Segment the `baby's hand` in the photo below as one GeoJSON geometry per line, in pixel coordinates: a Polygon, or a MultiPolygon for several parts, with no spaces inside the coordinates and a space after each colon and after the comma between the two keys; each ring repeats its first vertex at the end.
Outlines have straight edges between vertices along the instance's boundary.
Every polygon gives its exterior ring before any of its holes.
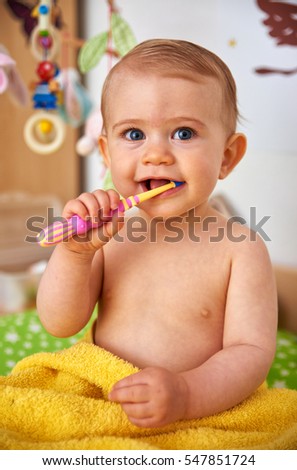
{"type": "Polygon", "coordinates": [[[150,367],[123,379],[116,383],[109,394],[109,399],[120,404],[131,422],[137,426],[150,428],[163,426],[181,419],[185,416],[187,401],[188,389],[185,381],[180,375],[171,372],[163,368],[155,367],[150,367]]]}
{"type": "Polygon", "coordinates": [[[93,252],[97,250],[107,243],[112,236],[123,226],[123,213],[119,212],[113,216],[112,220],[108,220],[113,210],[117,209],[120,201],[120,196],[116,191],[112,190],[105,191],[101,190],[97,190],[92,193],[82,193],[78,198],[68,201],[63,210],[62,216],[67,219],[76,214],[85,221],[91,219],[92,223],[104,222],[102,227],[91,230],[85,235],[76,236],[68,240],[65,246],[69,249],[76,252],[93,252]]]}

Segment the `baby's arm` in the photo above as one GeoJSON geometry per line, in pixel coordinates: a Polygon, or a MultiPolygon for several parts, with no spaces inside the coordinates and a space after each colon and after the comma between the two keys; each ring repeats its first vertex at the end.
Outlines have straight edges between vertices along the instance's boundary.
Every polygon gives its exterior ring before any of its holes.
{"type": "Polygon", "coordinates": [[[198,368],[181,374],[188,385],[188,402],[186,418],[200,417],[213,414],[227,409],[241,402],[257,389],[265,380],[275,354],[277,322],[277,298],[274,277],[270,260],[265,246],[262,240],[258,237],[256,241],[245,240],[234,245],[234,256],[232,262],[231,273],[226,301],[224,331],[222,349],[198,368]]]}
{"type": "Polygon", "coordinates": [[[110,399],[119,402],[133,423],[142,427],[152,427],[161,426],[180,419],[190,419],[211,415],[228,409],[239,403],[256,390],[265,379],[274,356],[277,324],[277,306],[275,285],[270,260],[264,243],[258,237],[257,241],[246,241],[235,244],[228,292],[226,302],[224,332],[222,340],[222,349],[197,368],[177,374],[158,368],[148,368],[122,380],[116,384],[110,394],[110,399]]]}
{"type": "MultiPolygon", "coordinates": [[[[101,288],[103,268],[103,254],[101,249],[104,245],[119,229],[122,224],[117,216],[114,216],[112,221],[105,223],[101,228],[89,231],[85,237],[75,237],[67,242],[63,242],[56,247],[49,261],[39,286],[37,298],[37,308],[42,323],[51,334],[62,337],[70,336],[81,330],[89,320],[99,296],[101,288]]],[[[112,210],[118,207],[119,201],[119,196],[114,190],[106,191],[99,190],[92,193],[84,193],[76,199],[68,202],[63,211],[63,217],[68,218],[77,213],[82,218],[90,217],[97,222],[99,217],[104,218],[108,216],[112,210]]]]}

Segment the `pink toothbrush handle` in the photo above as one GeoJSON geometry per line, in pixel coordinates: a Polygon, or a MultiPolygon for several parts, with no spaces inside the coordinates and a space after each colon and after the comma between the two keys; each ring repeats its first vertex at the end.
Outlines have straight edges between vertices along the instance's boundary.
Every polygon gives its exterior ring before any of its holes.
{"type": "MultiPolygon", "coordinates": [[[[92,228],[97,228],[104,224],[108,220],[100,220],[97,224],[96,222],[94,223],[90,220],[84,220],[79,217],[79,215],[74,215],[69,219],[70,225],[74,226],[75,230],[76,231],[72,232],[72,236],[75,235],[82,235],[86,233],[92,228]]],[[[125,208],[121,200],[118,208],[111,212],[109,217],[112,219],[113,216],[119,212],[119,211],[124,212],[125,208]]]]}
{"type": "MultiPolygon", "coordinates": [[[[97,228],[102,226],[107,220],[102,221],[101,219],[98,223],[92,223],[92,221],[90,220],[85,220],[81,219],[78,215],[74,215],[69,219],[69,223],[74,227],[74,231],[72,231],[72,236],[75,235],[79,235],[84,234],[92,228],[97,228]]],[[[118,208],[110,212],[110,220],[119,211],[123,212],[125,209],[123,204],[121,200],[118,207],[118,208]]]]}
{"type": "MultiPolygon", "coordinates": [[[[95,223],[90,220],[85,220],[81,219],[78,215],[73,215],[68,221],[68,222],[73,228],[71,231],[71,236],[77,235],[81,235],[85,234],[91,229],[98,228],[108,221],[107,217],[105,221],[99,220],[97,224],[95,221],[95,223]]],[[[112,218],[114,214],[118,212],[118,209],[117,209],[111,212],[110,219],[112,218]]]]}
{"type": "MultiPolygon", "coordinates": [[[[101,226],[109,220],[99,220],[96,224],[90,220],[84,220],[77,215],[73,215],[70,219],[62,221],[57,221],[48,227],[41,231],[37,238],[38,243],[43,247],[55,245],[72,237],[76,235],[81,235],[86,234],[89,230],[93,228],[97,228],[101,226]]],[[[110,213],[110,220],[119,210],[124,211],[125,210],[124,206],[122,202],[120,202],[119,207],[110,213]]]]}

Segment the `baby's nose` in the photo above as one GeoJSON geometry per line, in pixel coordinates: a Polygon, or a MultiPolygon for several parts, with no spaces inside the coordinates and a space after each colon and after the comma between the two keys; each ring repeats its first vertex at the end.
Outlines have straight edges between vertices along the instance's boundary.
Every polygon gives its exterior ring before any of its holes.
{"type": "Polygon", "coordinates": [[[155,165],[169,165],[173,164],[174,160],[174,156],[173,155],[167,147],[163,146],[149,146],[151,147],[147,148],[142,158],[142,163],[146,165],[150,164],[155,165]]]}

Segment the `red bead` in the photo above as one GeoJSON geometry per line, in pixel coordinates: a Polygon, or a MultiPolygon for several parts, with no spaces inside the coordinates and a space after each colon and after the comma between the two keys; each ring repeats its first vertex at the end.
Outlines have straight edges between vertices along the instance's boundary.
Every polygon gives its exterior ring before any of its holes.
{"type": "Polygon", "coordinates": [[[55,67],[53,63],[49,61],[43,61],[39,63],[39,64],[36,71],[39,77],[44,81],[48,81],[54,77],[55,73],[55,67]]]}

